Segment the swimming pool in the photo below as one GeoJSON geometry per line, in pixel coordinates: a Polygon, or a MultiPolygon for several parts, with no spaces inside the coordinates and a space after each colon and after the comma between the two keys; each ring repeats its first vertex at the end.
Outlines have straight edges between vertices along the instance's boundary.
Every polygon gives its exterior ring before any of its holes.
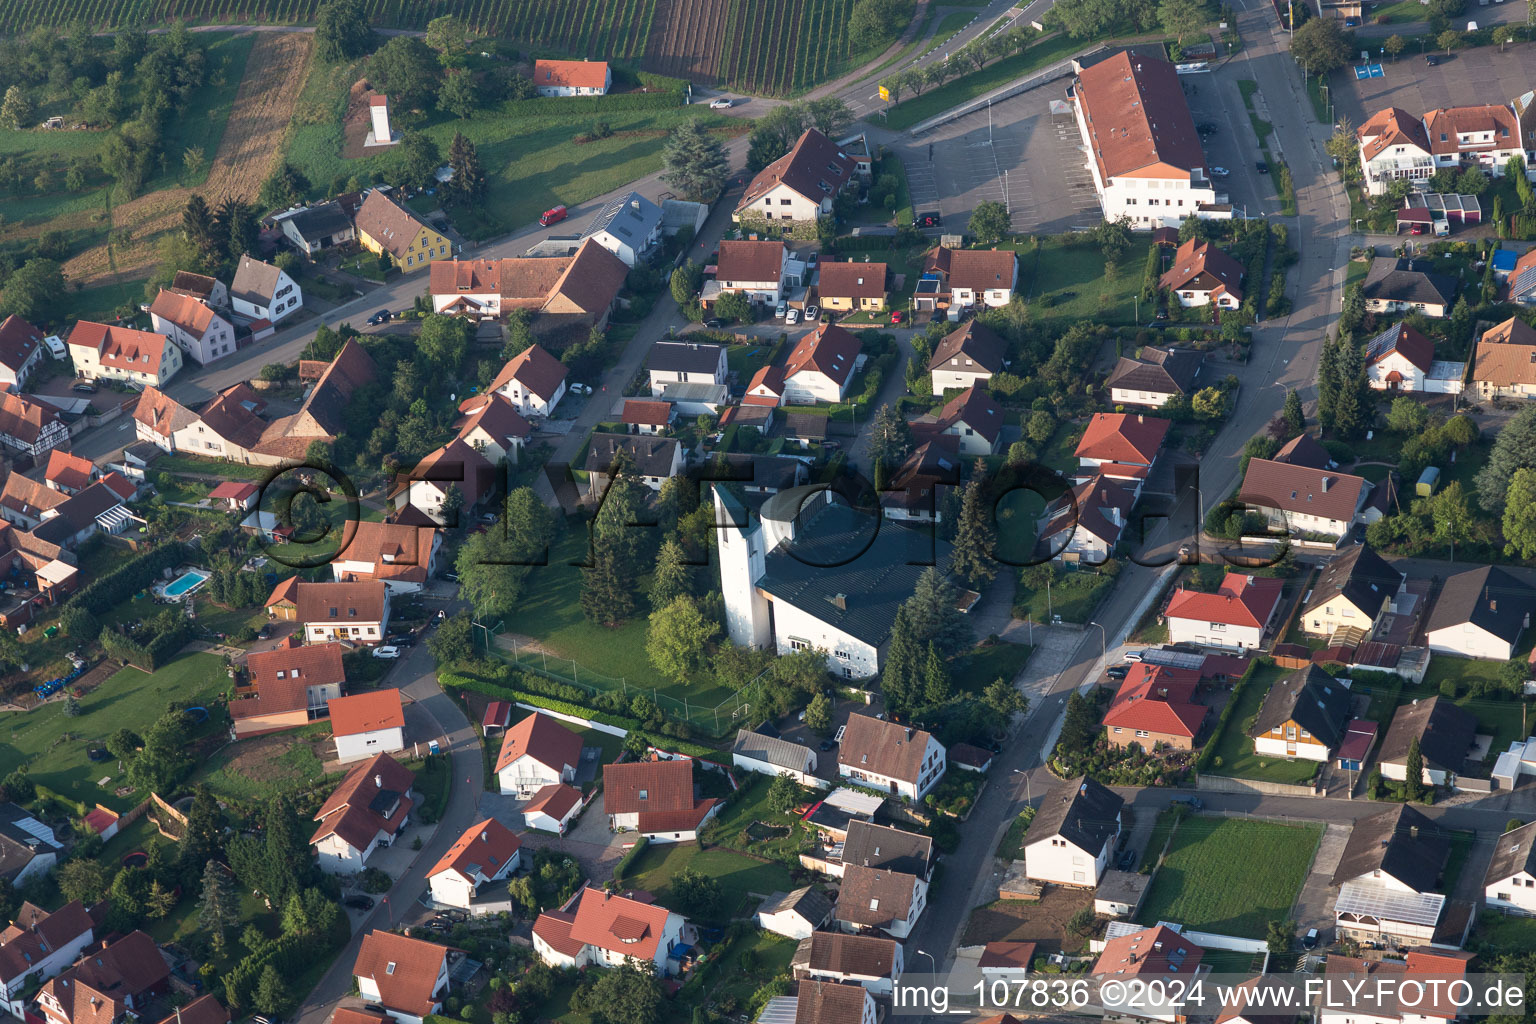
{"type": "Polygon", "coordinates": [[[166,586],[163,592],[166,597],[177,598],[184,596],[194,591],[210,578],[210,574],[197,570],[189,570],[166,586]]]}

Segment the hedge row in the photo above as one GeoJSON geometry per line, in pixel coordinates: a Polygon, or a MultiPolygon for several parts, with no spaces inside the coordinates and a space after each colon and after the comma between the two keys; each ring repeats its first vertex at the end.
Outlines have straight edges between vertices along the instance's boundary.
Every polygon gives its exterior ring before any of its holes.
{"type": "Polygon", "coordinates": [[[508,101],[502,105],[501,111],[512,116],[535,117],[586,115],[599,115],[629,111],[675,109],[684,105],[684,95],[679,92],[658,93],[628,93],[611,96],[543,97],[508,101]]]}
{"type": "Polygon", "coordinates": [[[658,748],[697,757],[717,758],[720,754],[719,750],[676,738],[663,736],[647,731],[639,720],[629,717],[598,711],[591,708],[518,689],[480,680],[451,671],[439,670],[438,679],[444,689],[470,690],[501,700],[524,703],[551,711],[580,717],[596,723],[615,726],[630,732],[637,732],[649,743],[658,748]]]}
{"type": "MultiPolygon", "coordinates": [[[[312,966],[315,960],[343,944],[345,940],[338,942],[336,937],[285,934],[248,955],[235,966],[224,979],[225,1000],[229,1005],[249,1009],[256,992],[262,972],[269,963],[275,967],[280,975],[290,978],[301,974],[312,966]]],[[[340,922],[346,922],[346,914],[337,915],[340,922]]]]}
{"type": "Polygon", "coordinates": [[[1215,728],[1205,746],[1194,762],[1194,768],[1197,773],[1204,771],[1215,756],[1219,739],[1223,736],[1235,709],[1240,702],[1240,696],[1246,686],[1250,684],[1256,669],[1261,660],[1268,661],[1268,659],[1254,659],[1249,661],[1248,666],[1244,673],[1233,686],[1231,694],[1222,710],[1215,728]]]}
{"type": "Polygon", "coordinates": [[[623,881],[633,863],[636,861],[648,844],[648,836],[641,835],[616,865],[613,871],[613,879],[619,886],[623,886],[623,881]]]}
{"type": "Polygon", "coordinates": [[[171,569],[190,559],[191,549],[185,544],[173,541],[129,559],[117,568],[100,577],[77,592],[67,601],[67,606],[80,607],[97,616],[152,585],[166,569],[171,569]]]}
{"type": "Polygon", "coordinates": [[[182,620],[173,628],[158,635],[146,645],[137,642],[128,636],[115,632],[109,627],[103,629],[99,641],[108,655],[120,659],[146,671],[152,672],[174,658],[193,637],[193,626],[189,620],[182,620]]]}

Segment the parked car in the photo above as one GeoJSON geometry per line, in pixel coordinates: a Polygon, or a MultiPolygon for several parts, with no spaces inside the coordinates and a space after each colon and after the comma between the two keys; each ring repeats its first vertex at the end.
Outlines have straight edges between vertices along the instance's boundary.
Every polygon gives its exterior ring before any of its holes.
{"type": "Polygon", "coordinates": [[[706,320],[702,323],[705,328],[715,330],[722,329],[726,326],[726,322],[722,319],[718,318],[711,318],[706,320]]]}
{"type": "Polygon", "coordinates": [[[1193,795],[1172,798],[1171,806],[1176,806],[1180,804],[1186,804],[1191,810],[1198,811],[1203,811],[1205,806],[1202,800],[1198,797],[1193,795]]]}
{"type": "Polygon", "coordinates": [[[1133,870],[1137,859],[1135,851],[1127,849],[1121,856],[1118,863],[1118,870],[1128,872],[1133,870]]]}
{"type": "Polygon", "coordinates": [[[96,386],[87,382],[81,381],[73,384],[71,388],[72,391],[85,394],[93,394],[97,392],[96,386]]]}
{"type": "Polygon", "coordinates": [[[565,205],[557,205],[543,213],[539,219],[540,225],[546,227],[564,220],[568,215],[568,211],[565,205]]]}
{"type": "Polygon", "coordinates": [[[806,308],[804,315],[804,319],[808,322],[814,322],[820,320],[821,312],[819,306],[811,305],[806,308]]]}
{"type": "Polygon", "coordinates": [[[383,659],[396,659],[400,657],[401,651],[399,647],[394,645],[385,645],[374,648],[373,653],[373,657],[383,659]]]}
{"type": "Polygon", "coordinates": [[[590,395],[594,392],[591,386],[583,383],[573,383],[569,388],[574,394],[583,395],[590,395]]]}
{"type": "Polygon", "coordinates": [[[822,752],[830,752],[833,748],[834,744],[829,740],[821,740],[817,748],[822,752]]]}
{"type": "Polygon", "coordinates": [[[388,309],[380,309],[367,320],[368,326],[377,326],[388,322],[391,318],[392,314],[388,309]]]}
{"type": "Polygon", "coordinates": [[[892,310],[890,314],[890,319],[889,321],[891,325],[900,325],[904,319],[904,312],[901,310],[892,310]]]}
{"type": "Polygon", "coordinates": [[[1319,934],[1317,928],[1310,928],[1303,939],[1302,944],[1304,948],[1310,950],[1315,948],[1318,944],[1319,934]]]}
{"type": "Polygon", "coordinates": [[[1213,177],[1222,178],[1229,176],[1230,172],[1227,168],[1218,165],[1210,168],[1211,174],[1213,177]]]}
{"type": "Polygon", "coordinates": [[[792,325],[797,324],[800,320],[801,314],[799,309],[791,308],[786,311],[785,319],[786,325],[792,325]]]}
{"type": "Polygon", "coordinates": [[[1257,161],[1255,166],[1258,173],[1265,174],[1269,174],[1269,169],[1267,163],[1263,161],[1257,161]]]}
{"type": "Polygon", "coordinates": [[[1142,651],[1139,649],[1132,649],[1124,653],[1123,660],[1128,663],[1139,663],[1142,659],[1142,651]]]}
{"type": "Polygon", "coordinates": [[[914,226],[921,228],[935,228],[941,226],[942,221],[940,213],[936,212],[919,213],[914,216],[914,226]]]}
{"type": "Polygon", "coordinates": [[[1439,57],[1434,54],[1425,54],[1425,63],[1430,66],[1437,66],[1439,62],[1439,57]]]}
{"type": "Polygon", "coordinates": [[[1106,671],[1106,676],[1112,679],[1118,680],[1122,680],[1128,676],[1129,671],[1129,667],[1124,665],[1110,666],[1106,671]]]}
{"type": "Polygon", "coordinates": [[[362,894],[352,894],[343,899],[343,904],[350,908],[365,910],[373,908],[374,903],[373,899],[369,896],[362,894]]]}
{"type": "Polygon", "coordinates": [[[710,109],[729,109],[733,104],[733,100],[728,97],[718,97],[709,104],[710,109]]]}
{"type": "Polygon", "coordinates": [[[775,307],[775,319],[785,319],[787,315],[788,311],[787,303],[781,302],[775,307]]]}
{"type": "Polygon", "coordinates": [[[1202,122],[1197,125],[1197,131],[1203,136],[1211,136],[1219,133],[1219,126],[1211,122],[1202,122]]]}
{"type": "Polygon", "coordinates": [[[388,1012],[382,1004],[376,1003],[365,1003],[364,1008],[365,1011],[382,1015],[387,1016],[388,1012]]]}
{"type": "Polygon", "coordinates": [[[810,251],[805,258],[805,263],[808,268],[814,268],[818,266],[819,262],[819,253],[816,251],[810,251]]]}

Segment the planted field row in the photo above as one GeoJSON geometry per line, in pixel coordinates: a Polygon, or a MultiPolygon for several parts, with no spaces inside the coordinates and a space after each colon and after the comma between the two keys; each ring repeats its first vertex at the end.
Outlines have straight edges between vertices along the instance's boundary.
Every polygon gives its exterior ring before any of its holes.
{"type": "Polygon", "coordinates": [[[854,0],[777,0],[769,4],[747,0],[732,0],[725,47],[721,50],[718,76],[726,85],[746,91],[785,94],[802,91],[827,79],[848,60],[854,45],[846,29],[854,0]]]}

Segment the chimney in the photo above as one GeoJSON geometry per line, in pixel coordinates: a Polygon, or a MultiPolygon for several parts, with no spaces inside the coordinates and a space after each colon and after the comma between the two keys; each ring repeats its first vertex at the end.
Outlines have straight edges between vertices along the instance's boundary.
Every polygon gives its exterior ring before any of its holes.
{"type": "Polygon", "coordinates": [[[481,831],[479,838],[484,842],[488,842],[488,831],[481,831]]]}
{"type": "Polygon", "coordinates": [[[838,593],[832,597],[831,603],[841,611],[847,611],[847,599],[846,594],[838,593]]]}
{"type": "Polygon", "coordinates": [[[1331,481],[1331,477],[1324,476],[1322,479],[1322,491],[1326,494],[1329,490],[1331,481]]]}
{"type": "Polygon", "coordinates": [[[906,739],[910,741],[912,738],[914,730],[910,726],[905,728],[905,735],[906,739]]]}
{"type": "Polygon", "coordinates": [[[1409,830],[1410,838],[1415,839],[1419,837],[1419,825],[1410,825],[1409,830]]]}
{"type": "Polygon", "coordinates": [[[375,774],[374,779],[377,788],[382,789],[382,774],[375,774]]]}

